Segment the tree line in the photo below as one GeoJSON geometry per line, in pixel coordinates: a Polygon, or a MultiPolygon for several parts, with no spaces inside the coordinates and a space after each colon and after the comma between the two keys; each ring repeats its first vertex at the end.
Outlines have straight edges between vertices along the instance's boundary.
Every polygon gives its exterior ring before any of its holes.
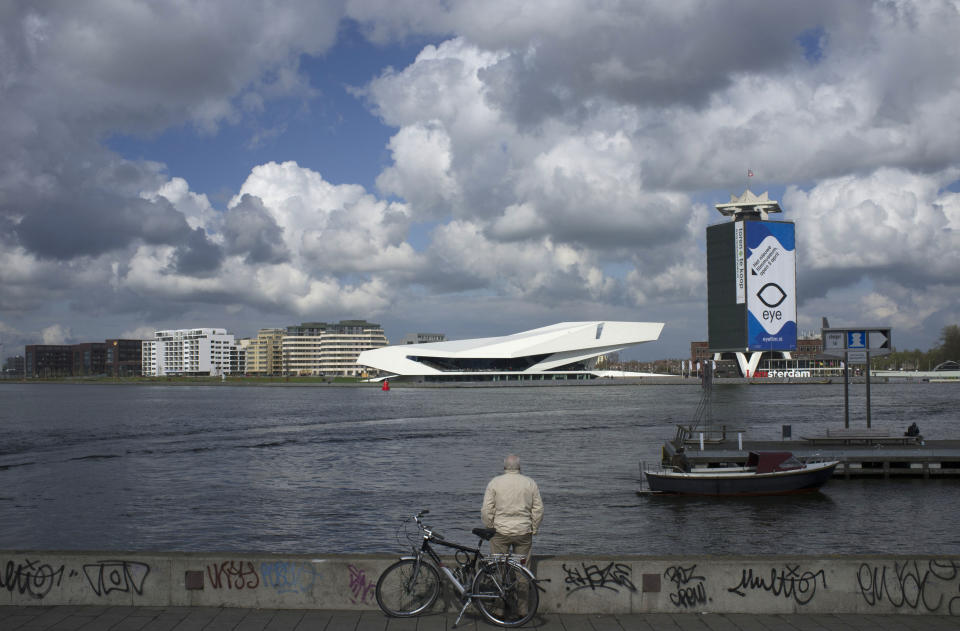
{"type": "Polygon", "coordinates": [[[946,326],[942,329],[940,338],[938,339],[939,345],[927,351],[913,350],[895,351],[887,355],[871,359],[871,368],[882,370],[930,370],[947,361],[960,362],[960,326],[955,324],[946,326]]]}

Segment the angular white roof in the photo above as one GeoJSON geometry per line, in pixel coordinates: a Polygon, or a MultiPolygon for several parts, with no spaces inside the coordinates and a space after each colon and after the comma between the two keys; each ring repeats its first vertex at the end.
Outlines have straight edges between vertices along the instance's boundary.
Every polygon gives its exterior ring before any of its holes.
{"type": "Polygon", "coordinates": [[[538,373],[555,370],[559,367],[657,339],[663,327],[664,323],[646,322],[592,321],[588,322],[565,322],[504,336],[432,343],[389,346],[362,352],[357,359],[358,364],[402,376],[473,374],[480,372],[538,373]],[[419,360],[431,358],[455,360],[502,360],[530,358],[533,363],[518,370],[442,370],[419,360]]]}

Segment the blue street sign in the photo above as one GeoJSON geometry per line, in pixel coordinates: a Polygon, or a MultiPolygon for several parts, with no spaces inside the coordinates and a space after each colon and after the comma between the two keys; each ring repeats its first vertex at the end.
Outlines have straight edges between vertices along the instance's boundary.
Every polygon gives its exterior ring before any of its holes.
{"type": "MultiPolygon", "coordinates": [[[[844,358],[850,353],[860,353],[867,352],[873,357],[892,353],[891,334],[891,329],[887,327],[870,328],[866,327],[858,327],[854,328],[822,328],[823,354],[844,358]]],[[[863,356],[858,354],[857,358],[863,356]]]]}
{"type": "Polygon", "coordinates": [[[865,330],[857,330],[855,331],[847,331],[847,349],[867,349],[867,336],[865,330]]]}

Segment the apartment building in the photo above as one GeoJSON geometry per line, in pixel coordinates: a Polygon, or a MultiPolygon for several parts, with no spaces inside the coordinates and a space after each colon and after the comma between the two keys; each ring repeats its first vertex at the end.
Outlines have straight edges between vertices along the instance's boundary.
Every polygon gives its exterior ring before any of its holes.
{"type": "Polygon", "coordinates": [[[37,377],[44,378],[73,376],[73,345],[26,345],[24,354],[25,360],[25,373],[27,377],[37,377]]]}
{"type": "Polygon", "coordinates": [[[401,341],[401,344],[407,345],[412,344],[437,343],[446,341],[446,337],[445,334],[433,333],[407,333],[401,341]]]}
{"type": "Polygon", "coordinates": [[[66,345],[25,345],[25,356],[26,376],[40,378],[78,376],[91,376],[104,374],[105,344],[101,343],[85,343],[66,345]]]}
{"type": "Polygon", "coordinates": [[[24,370],[27,377],[39,378],[81,376],[130,376],[140,374],[142,340],[122,339],[110,339],[103,342],[88,342],[66,345],[27,345],[25,349],[24,370]]]}
{"type": "Polygon", "coordinates": [[[267,376],[283,374],[283,348],[282,343],[285,332],[283,328],[265,328],[259,330],[256,338],[240,340],[240,345],[245,351],[245,364],[244,373],[252,375],[262,375],[267,376]]]}
{"type": "Polygon", "coordinates": [[[228,374],[235,375],[242,375],[246,374],[246,349],[237,344],[230,349],[229,364],[229,370],[228,374]]]}
{"type": "Polygon", "coordinates": [[[155,331],[154,340],[147,340],[142,343],[142,375],[147,376],[214,376],[228,374],[240,369],[239,364],[237,346],[233,334],[227,334],[226,329],[210,328],[187,329],[155,331]]]}
{"type": "Polygon", "coordinates": [[[6,376],[21,376],[24,374],[25,360],[23,355],[22,355],[8,357],[6,358],[3,372],[4,372],[6,376]]]}
{"type": "Polygon", "coordinates": [[[138,339],[107,339],[105,343],[105,374],[116,377],[133,376],[140,376],[142,368],[142,341],[138,339]]]}
{"type": "Polygon", "coordinates": [[[361,352],[387,346],[388,342],[381,325],[359,320],[344,320],[336,323],[310,322],[288,327],[282,338],[283,373],[294,375],[360,376],[366,369],[355,362],[361,352]]]}
{"type": "Polygon", "coordinates": [[[74,376],[89,376],[102,375],[106,374],[106,346],[104,342],[85,342],[71,345],[72,351],[72,372],[74,376]]]}

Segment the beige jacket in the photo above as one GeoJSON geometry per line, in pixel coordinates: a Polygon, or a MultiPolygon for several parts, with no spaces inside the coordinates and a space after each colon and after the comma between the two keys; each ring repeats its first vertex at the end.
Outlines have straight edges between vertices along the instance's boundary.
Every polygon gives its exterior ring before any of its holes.
{"type": "Polygon", "coordinates": [[[486,527],[495,529],[497,533],[509,536],[525,535],[529,533],[537,534],[543,515],[543,505],[538,486],[534,480],[514,470],[508,470],[490,481],[486,489],[482,506],[481,516],[486,527]]]}

